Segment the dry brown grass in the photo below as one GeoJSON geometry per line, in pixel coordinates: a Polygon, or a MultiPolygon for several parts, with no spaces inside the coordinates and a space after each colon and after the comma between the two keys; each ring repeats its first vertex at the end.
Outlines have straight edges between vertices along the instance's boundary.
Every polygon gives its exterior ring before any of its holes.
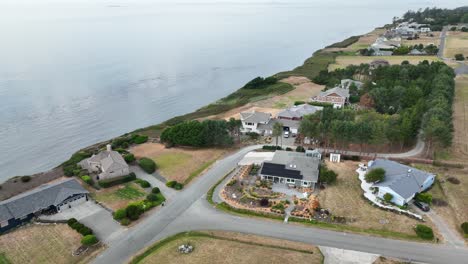
{"type": "Polygon", "coordinates": [[[145,143],[131,148],[130,150],[137,158],[148,157],[154,160],[158,166],[158,170],[162,176],[163,176],[168,180],[175,180],[179,182],[183,182],[191,176],[191,174],[195,172],[208,163],[218,159],[229,151],[225,149],[216,149],[212,148],[206,149],[178,148],[167,148],[163,145],[158,143],[145,143]]]}
{"type": "Polygon", "coordinates": [[[440,45],[440,36],[441,32],[440,31],[438,32],[431,32],[433,36],[433,37],[428,36],[424,34],[420,34],[419,38],[418,39],[408,40],[402,39],[402,45],[412,46],[415,45],[422,44],[425,46],[432,44],[438,46],[440,45]]]}
{"type": "Polygon", "coordinates": [[[450,58],[454,58],[455,53],[456,54],[464,54],[465,57],[468,56],[468,32],[462,32],[456,31],[458,32],[449,31],[451,32],[447,32],[447,35],[445,48],[444,53],[444,57],[450,58]]]}
{"type": "Polygon", "coordinates": [[[358,65],[362,63],[369,63],[377,59],[382,59],[387,60],[391,64],[400,64],[405,60],[412,64],[417,64],[422,61],[427,60],[430,62],[435,61],[440,61],[436,56],[338,56],[335,63],[329,65],[329,71],[332,71],[338,68],[344,68],[349,65],[358,65]]]}
{"type": "Polygon", "coordinates": [[[7,259],[12,263],[18,263],[22,264],[31,263],[37,264],[38,263],[87,263],[96,252],[90,252],[86,253],[82,256],[72,256],[72,251],[76,250],[80,245],[81,235],[64,224],[50,225],[31,225],[20,228],[4,235],[0,236],[0,253],[5,253],[7,259]]]}
{"type": "Polygon", "coordinates": [[[235,264],[242,263],[267,263],[271,264],[294,263],[321,263],[322,257],[319,251],[316,247],[305,244],[274,239],[250,235],[245,235],[237,233],[219,232],[214,232],[215,238],[205,237],[191,237],[178,239],[165,245],[141,261],[141,263],[156,263],[160,264],[167,263],[190,263],[194,264],[201,263],[231,263],[235,264]],[[189,243],[194,246],[194,251],[188,255],[177,253],[177,247],[184,243],[189,243]],[[313,253],[300,252],[296,250],[305,250],[313,253]],[[282,248],[291,248],[292,250],[282,248]]]}
{"type": "Polygon", "coordinates": [[[397,259],[380,256],[375,260],[373,264],[404,264],[405,262],[397,260],[397,259]]]}
{"type": "MultiPolygon", "coordinates": [[[[360,186],[360,182],[356,170],[358,166],[358,162],[345,161],[340,163],[333,163],[327,162],[328,168],[333,170],[338,173],[337,181],[334,185],[328,186],[325,190],[321,190],[318,197],[321,207],[328,209],[335,215],[342,216],[355,221],[347,224],[348,225],[366,229],[370,228],[378,230],[385,230],[414,235],[413,227],[420,222],[409,217],[392,212],[382,210],[373,206],[366,200],[362,196],[363,192],[360,186]]],[[[433,226],[432,222],[427,224],[433,226]]]]}

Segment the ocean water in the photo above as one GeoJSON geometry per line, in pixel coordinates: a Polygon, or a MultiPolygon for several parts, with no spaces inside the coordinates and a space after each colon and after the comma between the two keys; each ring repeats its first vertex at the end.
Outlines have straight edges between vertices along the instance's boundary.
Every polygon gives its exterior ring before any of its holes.
{"type": "Polygon", "coordinates": [[[433,1],[412,0],[378,1],[371,0],[353,1],[239,1],[187,1],[73,0],[65,1],[1,0],[0,8],[0,182],[12,176],[35,173],[52,168],[64,161],[75,151],[91,144],[192,111],[234,91],[256,76],[266,76],[298,66],[317,49],[353,35],[362,34],[391,21],[394,16],[402,15],[406,10],[430,6],[453,7],[462,5],[462,1],[447,0],[433,1]]]}

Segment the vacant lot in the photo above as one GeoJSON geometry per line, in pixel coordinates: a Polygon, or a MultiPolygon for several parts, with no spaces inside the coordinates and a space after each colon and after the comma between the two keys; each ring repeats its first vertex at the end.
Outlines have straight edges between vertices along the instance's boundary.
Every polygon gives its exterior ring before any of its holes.
{"type": "Polygon", "coordinates": [[[360,182],[356,170],[358,166],[358,162],[345,161],[341,163],[331,163],[327,162],[327,167],[338,173],[337,182],[323,190],[321,190],[318,196],[321,207],[330,210],[334,215],[346,217],[350,222],[348,225],[361,228],[396,232],[414,236],[413,226],[421,222],[406,216],[391,212],[384,211],[373,206],[366,200],[362,196],[363,191],[360,187],[360,182]]]}
{"type": "Polygon", "coordinates": [[[138,263],[156,263],[160,264],[167,263],[231,263],[235,264],[240,263],[276,263],[280,264],[285,263],[321,263],[322,259],[322,255],[316,247],[300,243],[286,241],[250,235],[246,235],[235,233],[195,233],[184,235],[179,235],[178,238],[164,244],[138,263]],[[189,243],[194,247],[194,251],[190,254],[181,254],[177,252],[178,246],[189,243]]]}
{"type": "Polygon", "coordinates": [[[418,39],[408,40],[402,39],[402,45],[412,46],[420,44],[422,44],[425,46],[432,44],[438,46],[440,45],[440,33],[442,32],[438,31],[440,32],[432,32],[430,33],[434,36],[431,37],[421,33],[418,39]]]}
{"type": "Polygon", "coordinates": [[[134,147],[130,150],[137,158],[144,157],[152,158],[157,164],[159,173],[168,180],[175,180],[179,182],[186,183],[201,173],[215,161],[229,151],[225,149],[218,149],[210,148],[206,149],[184,148],[165,148],[164,145],[156,143],[146,143],[134,147]]]}
{"type": "Polygon", "coordinates": [[[146,194],[145,190],[136,183],[131,182],[121,185],[114,186],[109,188],[104,188],[100,190],[95,191],[91,194],[94,199],[104,204],[111,209],[116,210],[125,207],[128,203],[145,199],[146,194]]]}
{"type": "Polygon", "coordinates": [[[445,48],[444,53],[444,57],[450,58],[454,58],[455,53],[456,54],[464,54],[465,57],[468,56],[468,33],[466,32],[455,32],[449,31],[451,32],[447,32],[447,35],[445,48]]]}
{"type": "Polygon", "coordinates": [[[413,64],[417,64],[422,61],[427,60],[430,62],[433,61],[440,61],[436,56],[338,56],[335,63],[330,65],[328,69],[331,71],[340,68],[344,68],[349,65],[358,65],[362,63],[369,63],[377,59],[382,59],[387,60],[391,64],[399,64],[406,60],[413,64]]]}
{"type": "Polygon", "coordinates": [[[92,252],[88,252],[83,256],[76,257],[70,254],[80,246],[81,235],[64,224],[51,225],[31,225],[20,228],[12,232],[0,236],[0,262],[2,253],[9,262],[21,264],[32,263],[36,264],[39,263],[84,263],[89,262],[92,252]]]}

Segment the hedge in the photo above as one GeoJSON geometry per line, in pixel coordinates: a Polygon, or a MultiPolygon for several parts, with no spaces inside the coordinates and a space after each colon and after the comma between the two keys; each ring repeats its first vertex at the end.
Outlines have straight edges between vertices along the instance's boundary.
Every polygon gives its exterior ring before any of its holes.
{"type": "Polygon", "coordinates": [[[461,227],[465,235],[467,235],[468,233],[468,222],[465,222],[461,224],[461,227]]]}
{"type": "Polygon", "coordinates": [[[124,155],[124,160],[128,163],[130,163],[136,160],[134,154],[130,153],[124,155]]]}
{"type": "Polygon", "coordinates": [[[136,175],[133,172],[128,175],[123,176],[115,178],[102,180],[99,180],[98,183],[100,187],[106,188],[120,184],[132,181],[136,179],[136,175]]]}
{"type": "Polygon", "coordinates": [[[418,236],[419,237],[426,240],[431,240],[434,238],[433,229],[428,226],[420,224],[418,224],[415,229],[415,231],[418,236]]]}
{"type": "Polygon", "coordinates": [[[156,165],[154,161],[148,158],[144,157],[138,161],[139,166],[146,172],[149,174],[152,174],[156,169],[156,165]]]}
{"type": "Polygon", "coordinates": [[[81,176],[81,179],[86,183],[90,185],[92,185],[93,182],[91,177],[88,175],[83,175],[85,176],[81,176]]]}
{"type": "Polygon", "coordinates": [[[183,184],[176,181],[170,181],[166,183],[166,186],[172,188],[176,190],[180,190],[183,189],[183,184]]]}
{"type": "Polygon", "coordinates": [[[151,187],[151,185],[148,181],[140,179],[137,179],[136,182],[138,184],[143,188],[147,188],[151,187]]]}
{"type": "Polygon", "coordinates": [[[151,192],[155,194],[156,194],[160,193],[160,189],[158,187],[154,187],[151,192]]]}
{"type": "Polygon", "coordinates": [[[127,217],[126,210],[122,208],[123,209],[120,209],[116,210],[113,214],[113,218],[116,220],[121,220],[127,217]]]}
{"type": "Polygon", "coordinates": [[[96,236],[92,235],[87,235],[83,237],[81,241],[82,244],[88,246],[96,244],[99,241],[96,236]]]}

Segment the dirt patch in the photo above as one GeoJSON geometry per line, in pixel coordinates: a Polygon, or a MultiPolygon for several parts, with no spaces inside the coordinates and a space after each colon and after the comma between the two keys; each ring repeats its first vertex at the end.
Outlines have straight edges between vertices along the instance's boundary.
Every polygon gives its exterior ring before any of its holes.
{"type": "Polygon", "coordinates": [[[412,64],[417,64],[422,61],[427,60],[430,62],[435,61],[440,61],[436,56],[338,56],[335,63],[329,65],[329,72],[339,68],[344,68],[349,65],[359,65],[362,63],[368,64],[373,61],[377,59],[382,59],[388,61],[391,65],[400,64],[405,60],[412,64]]]}
{"type": "Polygon", "coordinates": [[[81,256],[72,256],[71,252],[77,249],[80,245],[81,235],[64,224],[36,225],[32,224],[27,226],[19,228],[9,233],[0,236],[0,253],[4,253],[7,259],[12,263],[50,263],[52,259],[54,263],[88,263],[92,257],[97,252],[87,252],[81,256]]]}
{"type": "MultiPolygon", "coordinates": [[[[328,168],[338,173],[338,177],[336,183],[319,192],[318,197],[321,207],[330,211],[334,215],[344,216],[348,225],[366,229],[371,228],[377,230],[387,230],[412,235],[416,235],[412,228],[421,222],[409,217],[392,212],[382,210],[371,205],[368,201],[364,199],[362,191],[356,170],[358,166],[359,162],[346,161],[339,163],[333,163],[327,162],[328,168]]],[[[432,223],[427,222],[426,224],[433,226],[432,223]]]]}
{"type": "Polygon", "coordinates": [[[270,238],[232,233],[220,233],[216,232],[219,236],[211,237],[189,236],[172,241],[162,247],[141,261],[141,263],[191,263],[195,264],[200,263],[277,263],[321,263],[322,257],[318,248],[300,243],[288,242],[270,238]],[[194,247],[194,251],[189,254],[181,254],[177,252],[177,247],[188,242],[194,247]],[[299,248],[304,248],[305,252],[298,252],[299,248]]]}
{"type": "Polygon", "coordinates": [[[466,32],[456,32],[448,31],[447,34],[446,43],[444,51],[444,57],[451,58],[453,59],[455,54],[463,54],[465,57],[468,56],[468,33],[466,32]]]}
{"type": "Polygon", "coordinates": [[[167,148],[163,145],[158,143],[147,143],[135,146],[130,149],[130,150],[137,158],[148,157],[154,160],[157,164],[159,173],[168,180],[175,180],[179,182],[184,182],[195,173],[200,173],[216,160],[231,150],[227,149],[221,149],[209,148],[205,149],[185,148],[167,148]]]}
{"type": "Polygon", "coordinates": [[[14,177],[1,184],[0,193],[0,201],[4,200],[16,195],[32,189],[41,185],[60,178],[64,176],[62,168],[56,168],[49,171],[32,175],[30,181],[26,182],[21,181],[21,176],[14,177]]]}

